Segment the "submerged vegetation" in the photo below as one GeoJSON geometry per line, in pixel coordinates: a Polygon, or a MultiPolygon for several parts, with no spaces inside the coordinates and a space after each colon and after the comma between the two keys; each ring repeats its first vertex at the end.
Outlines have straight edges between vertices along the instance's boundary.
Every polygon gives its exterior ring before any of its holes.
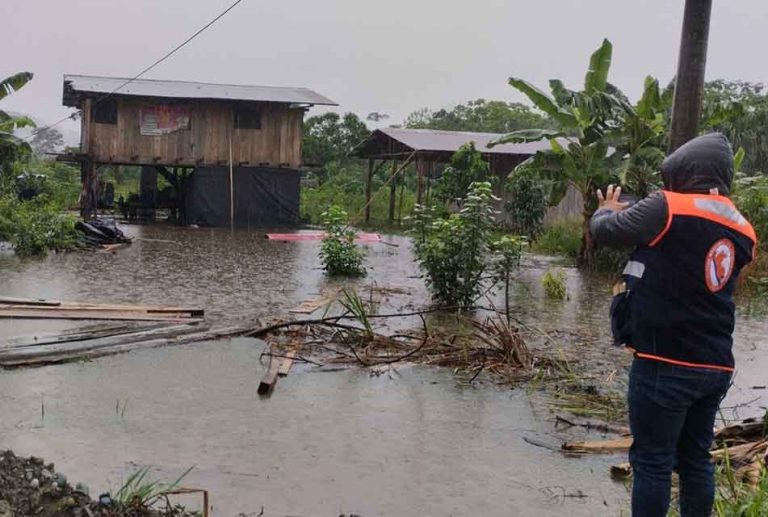
{"type": "Polygon", "coordinates": [[[567,290],[566,275],[563,270],[548,270],[542,277],[541,281],[546,297],[554,299],[565,300],[567,296],[567,290]]]}

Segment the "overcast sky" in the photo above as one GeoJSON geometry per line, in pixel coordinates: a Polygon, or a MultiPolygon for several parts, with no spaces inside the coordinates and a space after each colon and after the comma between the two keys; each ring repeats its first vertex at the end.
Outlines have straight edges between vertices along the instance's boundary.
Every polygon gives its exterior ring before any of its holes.
{"type": "MultiPolygon", "coordinates": [[[[513,74],[546,88],[548,79],[556,77],[577,88],[583,79],[589,56],[605,36],[615,44],[611,80],[636,99],[645,76],[651,73],[666,82],[674,75],[684,0],[387,0],[246,0],[178,53],[149,73],[146,78],[244,84],[309,87],[341,104],[340,109],[365,115],[373,110],[390,114],[389,123],[398,123],[412,111],[422,107],[441,108],[478,97],[515,101],[522,100],[505,82],[513,74]]],[[[233,3],[227,0],[0,0],[0,19],[4,21],[0,77],[28,69],[36,78],[17,94],[2,101],[3,109],[28,113],[51,123],[71,111],[60,104],[63,73],[133,76],[233,3]]],[[[768,0],[717,0],[713,12],[707,77],[768,82],[768,66],[763,54],[768,47],[768,0]]]]}

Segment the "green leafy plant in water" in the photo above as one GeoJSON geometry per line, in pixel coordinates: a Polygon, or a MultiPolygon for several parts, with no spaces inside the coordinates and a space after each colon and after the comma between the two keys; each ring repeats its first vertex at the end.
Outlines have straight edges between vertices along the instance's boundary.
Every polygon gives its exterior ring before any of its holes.
{"type": "Polygon", "coordinates": [[[541,282],[547,297],[554,299],[564,300],[567,296],[567,285],[565,272],[561,270],[554,271],[549,269],[543,276],[541,282]]]}
{"type": "Polygon", "coordinates": [[[444,171],[435,188],[435,194],[438,199],[449,202],[456,201],[460,206],[470,190],[471,184],[481,182],[492,181],[489,165],[481,153],[475,147],[474,143],[470,142],[461,146],[453,155],[449,165],[444,171]]]}
{"type": "Polygon", "coordinates": [[[471,307],[481,293],[483,277],[488,268],[488,255],[495,218],[495,212],[490,204],[493,198],[491,185],[488,181],[471,184],[462,209],[445,219],[437,219],[427,225],[426,220],[421,223],[425,234],[423,240],[417,239],[414,247],[417,259],[426,278],[426,283],[436,301],[444,306],[466,308],[471,307]]]}
{"type": "Polygon", "coordinates": [[[42,195],[30,201],[21,201],[14,195],[0,196],[0,240],[6,240],[12,244],[16,254],[21,256],[44,255],[50,250],[68,250],[76,248],[82,244],[78,233],[74,228],[75,218],[62,212],[58,205],[50,202],[46,195],[42,195]]]}
{"type": "Polygon", "coordinates": [[[513,271],[519,268],[523,247],[527,241],[524,238],[516,236],[505,235],[492,243],[491,248],[495,255],[494,270],[494,280],[501,283],[504,288],[504,294],[505,312],[508,324],[510,319],[510,292],[511,278],[513,271]]]}
{"type": "Polygon", "coordinates": [[[339,302],[346,310],[350,312],[363,327],[367,338],[372,338],[374,333],[372,325],[368,315],[368,310],[365,303],[355,290],[352,291],[343,288],[342,293],[345,298],[339,302]]]}
{"type": "Polygon", "coordinates": [[[366,272],[363,264],[363,255],[361,249],[354,243],[355,233],[347,228],[348,219],[346,211],[337,206],[333,206],[323,214],[324,222],[324,227],[326,234],[321,244],[320,257],[324,269],[330,276],[364,276],[366,272]]]}
{"type": "Polygon", "coordinates": [[[144,467],[131,474],[116,493],[114,499],[119,505],[130,508],[149,508],[154,504],[168,492],[177,488],[182,480],[191,472],[194,466],[191,466],[175,480],[169,484],[163,483],[159,481],[150,479],[149,474],[151,467],[144,467]]]}

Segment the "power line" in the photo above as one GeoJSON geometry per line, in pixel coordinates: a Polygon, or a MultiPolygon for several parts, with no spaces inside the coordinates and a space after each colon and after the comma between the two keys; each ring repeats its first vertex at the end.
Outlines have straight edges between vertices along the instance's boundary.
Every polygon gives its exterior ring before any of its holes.
{"type": "MultiPolygon", "coordinates": [[[[126,81],[110,92],[98,98],[91,106],[95,106],[116,93],[121,89],[153,69],[181,49],[214,24],[244,0],[237,0],[205,25],[190,36],[180,44],[140,72],[126,81]]],[[[32,138],[40,132],[48,130],[60,124],[69,119],[74,119],[78,112],[75,112],[48,126],[35,130],[27,137],[21,140],[27,141],[32,138]]]]}

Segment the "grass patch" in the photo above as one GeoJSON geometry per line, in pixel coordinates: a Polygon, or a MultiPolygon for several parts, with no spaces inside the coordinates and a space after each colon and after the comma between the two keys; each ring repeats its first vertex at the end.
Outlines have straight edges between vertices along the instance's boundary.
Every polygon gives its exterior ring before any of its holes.
{"type": "Polygon", "coordinates": [[[541,282],[545,293],[548,298],[563,300],[567,299],[567,290],[566,275],[563,270],[552,271],[554,270],[548,270],[542,278],[541,282]]]}
{"type": "Polygon", "coordinates": [[[552,255],[560,255],[575,259],[578,257],[581,245],[583,228],[581,218],[570,218],[554,222],[547,226],[542,233],[532,245],[533,252],[552,255]]]}

